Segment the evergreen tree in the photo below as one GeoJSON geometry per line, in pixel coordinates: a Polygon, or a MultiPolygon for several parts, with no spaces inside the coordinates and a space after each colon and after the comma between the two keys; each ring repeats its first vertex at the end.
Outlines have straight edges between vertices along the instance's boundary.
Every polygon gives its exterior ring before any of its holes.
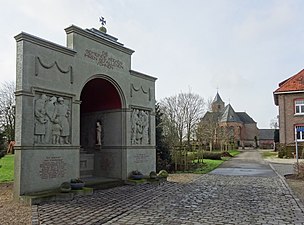
{"type": "Polygon", "coordinates": [[[5,137],[4,132],[0,132],[0,159],[4,156],[5,156],[6,151],[5,146],[5,137]]]}
{"type": "Polygon", "coordinates": [[[163,169],[168,170],[170,170],[170,166],[172,162],[169,145],[163,133],[163,129],[162,118],[163,113],[161,112],[159,104],[157,102],[155,109],[156,113],[155,117],[156,133],[156,147],[157,171],[159,171],[163,169]]]}

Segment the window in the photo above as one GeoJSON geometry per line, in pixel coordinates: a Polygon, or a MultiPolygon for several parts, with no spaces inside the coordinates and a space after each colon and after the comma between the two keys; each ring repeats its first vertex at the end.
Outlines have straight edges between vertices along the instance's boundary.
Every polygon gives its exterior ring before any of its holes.
{"type": "Polygon", "coordinates": [[[296,126],[296,133],[297,131],[296,136],[298,141],[304,141],[304,125],[300,126],[296,126]]]}
{"type": "Polygon", "coordinates": [[[304,99],[297,99],[299,100],[295,100],[295,114],[304,114],[304,99]]]}

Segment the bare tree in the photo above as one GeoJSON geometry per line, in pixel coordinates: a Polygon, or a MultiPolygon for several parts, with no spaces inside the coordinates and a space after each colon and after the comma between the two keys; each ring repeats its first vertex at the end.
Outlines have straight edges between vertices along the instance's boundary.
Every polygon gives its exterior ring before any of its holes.
{"type": "Polygon", "coordinates": [[[278,123],[279,119],[279,116],[276,117],[272,119],[271,118],[270,124],[270,128],[274,129],[278,129],[279,127],[279,121],[278,123]]]}
{"type": "Polygon", "coordinates": [[[201,117],[202,117],[205,110],[205,104],[204,99],[197,94],[195,94],[190,91],[187,93],[182,93],[180,94],[182,99],[184,100],[186,107],[185,106],[186,111],[185,116],[186,122],[185,120],[186,125],[186,129],[187,145],[190,146],[191,144],[191,135],[196,133],[195,132],[196,128],[199,122],[201,117]]]}
{"type": "Polygon", "coordinates": [[[166,130],[168,135],[169,134],[170,134],[172,140],[174,140],[176,136],[180,145],[182,145],[182,143],[184,132],[185,122],[184,124],[185,118],[185,111],[184,106],[180,101],[180,99],[178,99],[178,95],[174,95],[176,96],[167,97],[160,102],[161,107],[164,114],[164,121],[167,127],[166,130]]]}
{"type": "Polygon", "coordinates": [[[11,81],[9,81],[1,83],[0,90],[0,124],[1,132],[3,132],[7,139],[8,140],[14,140],[15,128],[15,97],[14,93],[15,89],[15,82],[11,81]]]}
{"type": "Polygon", "coordinates": [[[209,144],[209,150],[212,151],[213,149],[214,144],[216,140],[216,136],[219,128],[217,115],[209,112],[207,112],[204,116],[199,123],[197,127],[196,133],[198,141],[202,144],[209,144]]]}
{"type": "MultiPolygon", "coordinates": [[[[171,129],[174,129],[177,134],[178,141],[180,146],[182,145],[184,139],[186,139],[189,146],[191,141],[191,136],[194,135],[195,128],[204,111],[205,102],[203,98],[198,95],[193,93],[190,91],[187,93],[181,93],[174,96],[168,97],[162,100],[161,101],[161,106],[168,123],[170,129],[171,129]]],[[[172,134],[175,132],[172,130],[172,134]]]]}
{"type": "Polygon", "coordinates": [[[232,133],[231,129],[228,128],[230,127],[224,126],[220,126],[217,133],[217,140],[219,141],[220,145],[220,147],[221,151],[228,150],[228,146],[232,133]]]}

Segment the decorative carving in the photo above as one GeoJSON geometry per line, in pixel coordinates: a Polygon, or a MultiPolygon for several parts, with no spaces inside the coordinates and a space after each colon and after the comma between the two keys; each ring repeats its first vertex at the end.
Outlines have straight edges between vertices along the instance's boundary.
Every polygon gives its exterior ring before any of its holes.
{"type": "Polygon", "coordinates": [[[123,69],[123,62],[120,62],[122,61],[116,59],[109,56],[108,57],[108,52],[104,51],[103,51],[100,53],[87,49],[86,48],[84,55],[84,57],[86,57],[96,62],[97,65],[105,67],[109,69],[115,69],[113,68],[123,69]]]}
{"type": "Polygon", "coordinates": [[[70,82],[72,85],[73,81],[73,77],[72,66],[69,66],[68,70],[64,70],[60,67],[56,61],[50,65],[45,65],[47,64],[43,63],[39,57],[36,57],[35,60],[35,75],[38,76],[39,72],[39,63],[43,68],[48,69],[49,69],[55,66],[56,66],[56,67],[60,72],[65,74],[70,73],[70,82]]]}
{"type": "Polygon", "coordinates": [[[143,86],[141,86],[137,88],[133,85],[135,84],[131,84],[130,93],[131,97],[133,97],[133,91],[137,92],[141,90],[143,93],[148,95],[149,99],[150,102],[151,100],[151,90],[149,87],[148,90],[144,90],[143,86]]]}
{"type": "Polygon", "coordinates": [[[138,109],[133,109],[131,116],[131,144],[134,145],[141,145],[148,144],[150,143],[149,132],[149,111],[142,110],[138,109]]]}
{"type": "Polygon", "coordinates": [[[35,107],[34,111],[35,117],[35,131],[34,129],[35,137],[35,142],[38,143],[45,143],[46,125],[47,120],[46,117],[45,105],[47,98],[48,97],[44,94],[42,94],[40,98],[35,101],[35,107]]]}
{"type": "Polygon", "coordinates": [[[35,102],[35,108],[34,112],[35,118],[35,133],[34,131],[35,139],[35,144],[70,144],[70,111],[69,106],[64,102],[70,102],[70,100],[65,100],[61,97],[57,97],[53,96],[51,97],[41,93],[40,97],[35,102]]]}
{"type": "Polygon", "coordinates": [[[70,126],[68,119],[69,117],[70,111],[68,106],[64,103],[64,99],[61,97],[59,97],[58,100],[57,109],[57,113],[55,118],[58,118],[59,123],[62,129],[61,130],[60,137],[62,138],[62,142],[65,144],[69,144],[70,126]]]}

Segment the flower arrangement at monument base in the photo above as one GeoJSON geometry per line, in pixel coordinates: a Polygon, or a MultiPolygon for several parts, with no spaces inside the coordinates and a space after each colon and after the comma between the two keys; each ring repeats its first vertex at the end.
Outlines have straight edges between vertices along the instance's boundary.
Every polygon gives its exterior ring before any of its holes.
{"type": "Polygon", "coordinates": [[[72,191],[73,190],[81,190],[85,185],[84,181],[80,180],[82,179],[76,178],[78,179],[71,179],[70,183],[72,191]]]}
{"type": "Polygon", "coordinates": [[[136,170],[135,170],[131,172],[130,178],[135,180],[139,180],[144,178],[144,176],[140,171],[136,170]]]}

